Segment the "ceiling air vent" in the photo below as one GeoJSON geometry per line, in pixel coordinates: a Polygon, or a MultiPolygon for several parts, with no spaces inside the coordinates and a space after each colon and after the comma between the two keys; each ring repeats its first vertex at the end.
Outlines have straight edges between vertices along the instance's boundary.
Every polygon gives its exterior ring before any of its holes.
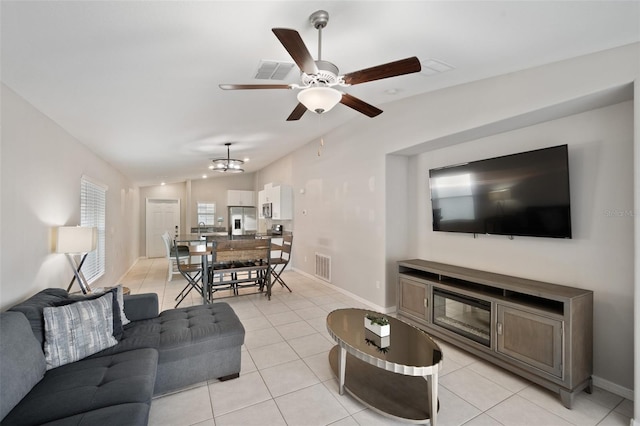
{"type": "Polygon", "coordinates": [[[260,61],[259,65],[254,77],[255,79],[272,80],[284,80],[291,70],[295,67],[294,63],[271,61],[266,61],[262,60],[264,61],[260,61]]]}
{"type": "Polygon", "coordinates": [[[453,70],[455,67],[442,61],[435,59],[431,58],[421,62],[422,66],[421,74],[429,76],[434,75],[453,70]]]}

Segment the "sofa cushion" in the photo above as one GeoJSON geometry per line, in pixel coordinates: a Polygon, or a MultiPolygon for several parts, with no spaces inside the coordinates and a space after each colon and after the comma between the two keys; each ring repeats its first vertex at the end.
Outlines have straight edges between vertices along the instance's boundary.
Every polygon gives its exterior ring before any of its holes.
{"type": "Polygon", "coordinates": [[[50,370],[46,373],[44,377],[8,415],[2,422],[2,426],[15,425],[29,426],[51,423],[56,425],[123,424],[146,424],[154,387],[157,365],[157,351],[153,349],[143,349],[114,355],[82,360],[50,370]]]}
{"type": "Polygon", "coordinates": [[[142,293],[144,294],[125,295],[123,299],[124,301],[124,310],[127,317],[130,321],[137,321],[155,318],[159,315],[159,310],[158,295],[155,293],[142,293]]]}
{"type": "Polygon", "coordinates": [[[95,355],[111,354],[143,347],[150,347],[159,349],[159,363],[192,356],[197,353],[219,349],[241,346],[244,342],[244,327],[233,310],[227,303],[214,303],[212,304],[188,307],[164,311],[157,317],[152,319],[134,322],[124,327],[123,337],[117,346],[112,347],[95,355]]]}
{"type": "Polygon", "coordinates": [[[129,403],[125,404],[120,404],[83,413],[47,423],[43,426],[94,426],[103,425],[108,426],[123,425],[132,426],[137,425],[144,426],[148,425],[149,415],[149,405],[141,403],[129,403]]]}
{"type": "MultiPolygon", "coordinates": [[[[103,295],[108,293],[112,295],[113,311],[113,336],[118,340],[122,339],[123,329],[122,312],[121,307],[123,303],[119,299],[118,292],[118,288],[115,287],[105,292],[102,292],[85,295],[69,295],[69,299],[54,303],[53,306],[63,306],[81,301],[92,300],[103,296],[103,295]]],[[[120,287],[120,292],[123,290],[120,287]]]]}
{"type": "Polygon", "coordinates": [[[13,408],[43,377],[45,373],[45,359],[40,345],[34,336],[27,318],[19,312],[5,312],[0,314],[0,419],[7,415],[13,408]]]}
{"type": "Polygon", "coordinates": [[[43,309],[43,313],[45,321],[45,356],[48,370],[79,360],[117,344],[117,340],[113,337],[113,312],[115,295],[109,292],[92,300],[86,300],[57,307],[47,307],[43,309]]]}
{"type": "Polygon", "coordinates": [[[10,308],[9,311],[15,311],[23,313],[29,321],[33,333],[40,344],[42,349],[44,348],[44,327],[43,307],[53,306],[57,302],[69,299],[67,291],[59,288],[48,288],[40,292],[21,303],[10,308]]]}

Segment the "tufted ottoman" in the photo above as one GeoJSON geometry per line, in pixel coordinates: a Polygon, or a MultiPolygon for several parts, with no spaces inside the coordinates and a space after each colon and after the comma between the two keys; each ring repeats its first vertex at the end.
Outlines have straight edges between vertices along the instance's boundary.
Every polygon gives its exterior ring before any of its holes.
{"type": "Polygon", "coordinates": [[[214,303],[214,304],[166,310],[156,317],[150,319],[134,321],[124,327],[124,335],[118,345],[96,354],[97,356],[142,348],[155,348],[159,351],[157,373],[154,394],[158,395],[190,385],[213,379],[227,379],[237,377],[240,371],[241,357],[241,346],[244,342],[245,329],[232,308],[226,303],[214,303]]]}

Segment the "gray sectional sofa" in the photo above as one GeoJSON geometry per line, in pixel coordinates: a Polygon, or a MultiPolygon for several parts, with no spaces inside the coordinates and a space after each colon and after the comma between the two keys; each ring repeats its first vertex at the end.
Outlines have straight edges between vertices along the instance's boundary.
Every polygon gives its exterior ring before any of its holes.
{"type": "Polygon", "coordinates": [[[226,379],[238,377],[240,370],[240,352],[245,333],[243,326],[231,307],[224,303],[173,309],[158,313],[158,300],[156,294],[124,296],[124,312],[131,323],[125,325],[121,340],[114,346],[83,359],[45,371],[43,309],[72,298],[64,289],[47,289],[0,314],[0,425],[147,425],[152,396],[170,392],[192,384],[212,379],[226,379]]]}

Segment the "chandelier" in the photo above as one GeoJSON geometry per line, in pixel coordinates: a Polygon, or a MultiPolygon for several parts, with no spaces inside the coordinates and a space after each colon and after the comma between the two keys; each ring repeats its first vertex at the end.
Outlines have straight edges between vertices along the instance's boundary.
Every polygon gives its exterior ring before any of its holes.
{"type": "Polygon", "coordinates": [[[221,158],[213,159],[209,169],[215,171],[219,172],[238,173],[245,172],[241,167],[245,161],[236,159],[231,159],[229,149],[231,143],[228,142],[224,144],[227,146],[227,158],[221,158]]]}

